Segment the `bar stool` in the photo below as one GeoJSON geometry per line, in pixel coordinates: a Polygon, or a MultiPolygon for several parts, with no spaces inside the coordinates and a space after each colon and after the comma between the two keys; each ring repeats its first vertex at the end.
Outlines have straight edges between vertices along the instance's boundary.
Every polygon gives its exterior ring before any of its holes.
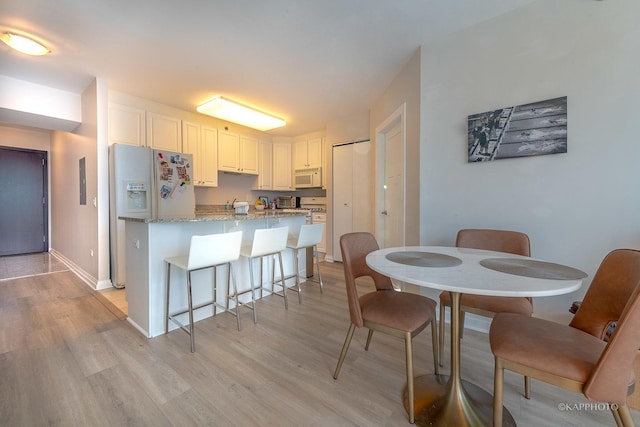
{"type": "Polygon", "coordinates": [[[300,231],[298,235],[290,234],[288,238],[287,247],[293,250],[294,258],[294,273],[286,277],[286,279],[295,277],[296,281],[296,287],[292,289],[298,293],[299,302],[301,303],[300,273],[299,266],[299,261],[298,256],[301,249],[312,248],[312,255],[315,260],[319,280],[314,282],[319,283],[321,293],[323,293],[323,283],[319,265],[319,258],[317,249],[317,245],[321,242],[324,230],[324,223],[318,223],[316,224],[305,224],[301,226],[300,231]]]}
{"type": "Polygon", "coordinates": [[[255,292],[256,288],[255,283],[253,267],[253,259],[260,258],[260,285],[258,288],[262,298],[262,290],[266,289],[272,293],[283,297],[285,302],[285,308],[288,308],[288,304],[286,292],[286,287],[282,257],[282,252],[286,249],[286,245],[288,236],[288,226],[282,227],[255,230],[252,243],[241,248],[240,255],[247,258],[249,266],[251,289],[239,292],[241,295],[250,291],[253,303],[254,323],[258,322],[255,303],[255,292]],[[272,272],[271,289],[265,288],[263,282],[263,259],[266,257],[273,257],[272,272]],[[283,289],[281,293],[275,292],[275,257],[278,257],[280,269],[280,282],[283,289]]]}
{"type": "Polygon", "coordinates": [[[217,308],[228,311],[237,317],[238,330],[240,330],[240,318],[238,312],[238,305],[236,300],[235,314],[230,310],[228,301],[230,277],[233,284],[234,293],[237,293],[235,278],[233,271],[232,262],[238,260],[242,241],[242,230],[230,233],[215,234],[200,236],[192,236],[188,255],[165,258],[166,268],[166,289],[165,334],[167,333],[170,319],[191,336],[191,352],[195,352],[195,344],[193,311],[210,305],[214,306],[214,316],[217,308]],[[171,269],[172,265],[186,271],[188,306],[186,310],[170,313],[170,295],[171,269]],[[212,300],[193,307],[191,275],[192,272],[209,268],[213,268],[213,277],[212,300]],[[217,302],[217,267],[227,265],[227,301],[225,307],[217,302]],[[185,325],[174,318],[185,313],[189,313],[189,324],[185,325]]]}

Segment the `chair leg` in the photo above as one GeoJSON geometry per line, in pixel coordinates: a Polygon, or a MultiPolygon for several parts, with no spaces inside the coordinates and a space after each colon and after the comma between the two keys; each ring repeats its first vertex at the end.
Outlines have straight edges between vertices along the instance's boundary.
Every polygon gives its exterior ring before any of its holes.
{"type": "Polygon", "coordinates": [[[434,371],[435,375],[439,375],[439,361],[438,356],[439,352],[438,343],[437,328],[436,321],[434,318],[431,322],[432,344],[433,349],[433,353],[434,371]]]}
{"type": "Polygon", "coordinates": [[[195,341],[194,330],[193,309],[192,296],[191,275],[191,271],[187,271],[187,280],[188,302],[189,326],[191,346],[191,352],[195,352],[195,341]]]}
{"type": "Polygon", "coordinates": [[[260,257],[259,262],[259,269],[260,275],[259,273],[260,282],[258,287],[260,291],[260,299],[264,298],[263,297],[263,259],[264,258],[260,257]]]}
{"type": "Polygon", "coordinates": [[[374,331],[371,329],[369,329],[366,343],[365,347],[365,351],[368,351],[369,347],[373,334],[374,331]]]}
{"type": "Polygon", "coordinates": [[[617,412],[621,420],[622,424],[623,427],[633,427],[634,423],[630,412],[628,407],[625,402],[625,404],[619,405],[617,412]]]}
{"type": "Polygon", "coordinates": [[[493,414],[493,427],[502,427],[503,403],[503,386],[504,372],[501,360],[496,357],[495,359],[494,384],[494,391],[493,414]]]}
{"type": "MultiPolygon", "coordinates": [[[[248,258],[250,277],[251,291],[251,295],[253,310],[253,314],[254,324],[258,323],[257,322],[257,312],[255,300],[255,282],[253,268],[253,258],[248,258]]],[[[262,299],[262,285],[260,288],[260,296],[262,299]]],[[[262,260],[260,266],[262,269],[262,260]]],[[[262,279],[262,272],[260,276],[262,279]]],[[[236,299],[237,302],[237,296],[236,299]]]]}
{"type": "Polygon", "coordinates": [[[300,304],[301,302],[301,289],[300,285],[299,266],[299,262],[298,255],[299,257],[299,252],[298,248],[293,250],[294,256],[294,266],[295,282],[297,290],[299,301],[300,304]]]}
{"type": "MultiPolygon", "coordinates": [[[[212,268],[213,280],[213,287],[212,291],[213,305],[212,303],[213,311],[213,315],[214,317],[217,313],[217,266],[213,266],[212,268]]],[[[227,286],[228,284],[228,279],[227,281],[227,286]]]]}
{"type": "Polygon", "coordinates": [[[272,262],[271,271],[272,272],[271,279],[271,291],[274,295],[276,293],[275,288],[275,264],[276,256],[275,254],[270,256],[272,262]]]}
{"type": "Polygon", "coordinates": [[[531,385],[531,381],[530,377],[526,376],[524,376],[524,394],[526,399],[530,399],[531,385]]]}
{"type": "Polygon", "coordinates": [[[333,377],[335,379],[337,379],[349,347],[355,328],[355,324],[351,323],[348,330],[341,352],[339,358],[333,377]]]}
{"type": "MultiPolygon", "coordinates": [[[[239,310],[239,306],[237,286],[235,275],[231,261],[228,264],[228,276],[227,283],[228,283],[227,290],[229,287],[229,277],[232,285],[235,298],[235,315],[236,313],[238,331],[242,330],[241,329],[241,324],[239,310]]],[[[230,308],[228,302],[229,296],[227,296],[227,310],[230,308]]],[[[252,301],[256,301],[253,299],[252,297],[252,301]]],[[[254,311],[255,313],[255,306],[254,311]]]]}
{"type": "Polygon", "coordinates": [[[610,410],[613,416],[617,427],[624,427],[622,421],[618,412],[617,408],[615,408],[610,406],[610,410]]]}
{"type": "MultiPolygon", "coordinates": [[[[283,264],[282,253],[278,252],[277,256],[278,256],[280,270],[281,276],[281,282],[283,290],[283,294],[285,305],[285,309],[288,309],[288,299],[286,290],[287,288],[284,277],[284,269],[283,264]]],[[[274,287],[275,284],[275,277],[274,278],[272,283],[274,287]]],[[[274,264],[274,269],[272,270],[275,270],[275,266],[274,264]]],[[[273,273],[275,276],[275,271],[273,273]]]]}
{"type": "Polygon", "coordinates": [[[443,367],[444,353],[444,346],[445,324],[445,306],[441,301],[440,306],[439,329],[439,366],[443,367]]]}
{"type": "Polygon", "coordinates": [[[316,268],[317,270],[321,294],[323,293],[323,282],[320,269],[319,262],[319,257],[318,253],[317,248],[315,245],[313,248],[313,252],[316,264],[316,268]]]}
{"type": "Polygon", "coordinates": [[[171,264],[167,262],[166,265],[167,265],[166,270],[166,293],[165,316],[165,334],[169,333],[168,332],[169,318],[169,310],[170,302],[169,298],[170,294],[170,276],[171,264]]]}
{"type": "Polygon", "coordinates": [[[413,371],[412,348],[412,338],[411,333],[406,333],[405,336],[406,360],[407,389],[408,391],[409,419],[409,421],[412,425],[415,421],[414,394],[413,371]]]}

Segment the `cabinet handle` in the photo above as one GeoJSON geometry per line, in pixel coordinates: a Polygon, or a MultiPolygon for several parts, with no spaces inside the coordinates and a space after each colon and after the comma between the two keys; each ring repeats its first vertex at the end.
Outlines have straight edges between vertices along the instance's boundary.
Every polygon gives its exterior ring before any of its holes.
{"type": "Polygon", "coordinates": [[[389,213],[385,210],[380,212],[382,215],[386,215],[389,213]]]}

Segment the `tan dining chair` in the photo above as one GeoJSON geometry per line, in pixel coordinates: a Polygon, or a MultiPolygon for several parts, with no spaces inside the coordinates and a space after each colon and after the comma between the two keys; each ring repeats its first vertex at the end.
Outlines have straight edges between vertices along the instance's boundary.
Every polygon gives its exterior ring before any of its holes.
{"type": "Polygon", "coordinates": [[[437,330],[435,317],[436,309],[436,301],[417,294],[395,291],[389,278],[374,271],[366,263],[365,259],[368,254],[380,248],[372,234],[364,232],[357,232],[341,235],[340,244],[343,259],[348,303],[351,322],[339,358],[333,379],[337,379],[349,347],[355,328],[365,327],[369,329],[365,350],[368,350],[374,330],[401,338],[405,340],[407,385],[409,408],[409,421],[414,424],[414,403],[412,341],[427,325],[431,324],[434,368],[435,373],[438,374],[437,330]],[[359,295],[356,279],[361,277],[369,277],[373,279],[375,291],[359,295]]]}
{"type": "MultiPolygon", "coordinates": [[[[525,233],[515,231],[486,229],[462,229],[457,232],[456,247],[491,250],[519,255],[530,256],[530,239],[525,233]]],[[[502,312],[518,313],[528,315],[533,314],[533,306],[532,299],[528,297],[506,297],[462,294],[460,304],[460,339],[463,335],[465,312],[491,318],[497,313],[502,312]]],[[[440,305],[439,356],[440,366],[443,366],[444,354],[444,347],[445,307],[451,307],[451,298],[450,293],[445,291],[439,295],[440,305]]],[[[525,397],[530,398],[530,381],[525,377],[525,397]]]]}
{"type": "Polygon", "coordinates": [[[489,334],[491,349],[495,358],[494,397],[494,426],[502,426],[503,402],[503,378],[505,369],[572,391],[583,394],[589,401],[608,403],[618,426],[632,426],[633,422],[626,401],[629,385],[633,383],[633,363],[640,344],[640,250],[618,249],[609,253],[602,262],[573,321],[567,325],[519,314],[499,313],[493,319],[489,334]],[[603,341],[598,335],[611,320],[617,321],[617,326],[608,342],[603,341]]]}

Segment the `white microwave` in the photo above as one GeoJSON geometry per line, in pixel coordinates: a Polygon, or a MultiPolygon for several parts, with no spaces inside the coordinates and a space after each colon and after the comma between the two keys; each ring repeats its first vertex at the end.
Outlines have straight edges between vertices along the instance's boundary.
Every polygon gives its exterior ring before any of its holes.
{"type": "Polygon", "coordinates": [[[307,169],[301,169],[295,170],[294,175],[294,184],[295,188],[317,188],[322,187],[321,168],[309,168],[307,169]]]}

